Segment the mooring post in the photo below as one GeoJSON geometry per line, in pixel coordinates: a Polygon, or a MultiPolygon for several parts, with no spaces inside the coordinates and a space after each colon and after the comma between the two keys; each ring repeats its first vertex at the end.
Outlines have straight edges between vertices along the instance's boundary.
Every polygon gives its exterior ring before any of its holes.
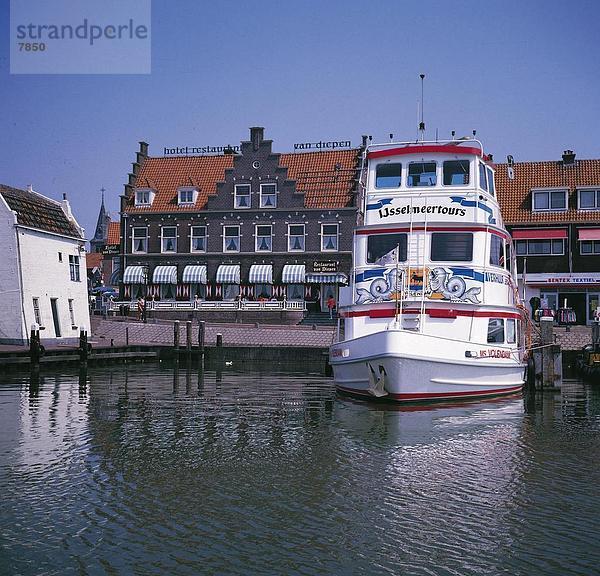
{"type": "Polygon", "coordinates": [[[80,328],[79,343],[79,355],[80,361],[82,365],[86,365],[88,358],[88,351],[87,332],[84,328],[80,328]]]}
{"type": "Polygon", "coordinates": [[[40,342],[39,329],[37,324],[33,324],[31,328],[30,337],[30,362],[31,368],[35,370],[39,370],[39,366],[41,353],[40,342]]]}
{"type": "Polygon", "coordinates": [[[186,350],[188,355],[191,354],[192,340],[192,322],[190,321],[186,321],[186,350]]]}
{"type": "Polygon", "coordinates": [[[199,350],[202,358],[204,356],[205,346],[205,321],[200,321],[199,324],[198,336],[198,340],[199,350]]]}
{"type": "Polygon", "coordinates": [[[216,338],[216,344],[217,348],[222,348],[223,344],[223,337],[221,333],[217,333],[216,338]]]}
{"type": "Polygon", "coordinates": [[[545,316],[540,319],[541,340],[542,348],[542,371],[542,388],[559,388],[561,385],[562,374],[560,365],[561,355],[560,346],[555,344],[553,331],[554,325],[554,318],[545,316]]]}
{"type": "Polygon", "coordinates": [[[125,334],[126,346],[129,346],[129,328],[127,325],[125,329],[125,334]]]}
{"type": "Polygon", "coordinates": [[[217,361],[216,370],[216,381],[221,383],[224,364],[223,345],[223,336],[221,333],[217,333],[216,338],[216,363],[217,361]]]}
{"type": "Polygon", "coordinates": [[[178,351],[180,344],[180,337],[179,328],[180,324],[178,320],[174,321],[174,347],[176,351],[178,351]]]}

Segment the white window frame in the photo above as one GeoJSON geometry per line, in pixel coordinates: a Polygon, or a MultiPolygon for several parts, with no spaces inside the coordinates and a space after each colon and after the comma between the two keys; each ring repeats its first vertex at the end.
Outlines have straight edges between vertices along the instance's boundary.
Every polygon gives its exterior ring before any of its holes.
{"type": "Polygon", "coordinates": [[[577,202],[578,210],[587,211],[596,211],[600,210],[600,185],[595,187],[585,187],[577,189],[577,202]],[[594,207],[581,207],[581,192],[594,192],[595,198],[594,207]]]}
{"type": "Polygon", "coordinates": [[[277,183],[273,182],[267,182],[265,183],[261,183],[260,188],[260,201],[259,199],[260,208],[272,209],[277,207],[277,200],[278,190],[277,183]],[[273,205],[264,205],[263,198],[267,196],[273,196],[273,205]],[[274,192],[266,194],[267,193],[263,193],[263,188],[272,186],[274,187],[274,192]]]}
{"type": "MultiPolygon", "coordinates": [[[[288,252],[305,252],[306,246],[306,228],[304,223],[288,223],[288,231],[287,235],[288,239],[288,252]],[[292,249],[292,242],[291,227],[293,226],[301,226],[303,231],[302,236],[302,249],[292,249]]],[[[294,234],[293,238],[301,236],[298,234],[294,234]]]]}
{"type": "Polygon", "coordinates": [[[165,226],[161,226],[161,253],[173,254],[177,253],[177,238],[178,236],[177,231],[177,227],[174,225],[169,225],[165,226]],[[165,250],[165,240],[173,240],[174,244],[173,250],[165,250]],[[164,236],[165,229],[173,229],[175,232],[174,236],[164,236]]]}
{"type": "Polygon", "coordinates": [[[252,205],[252,188],[250,183],[242,183],[234,185],[234,209],[250,209],[252,205]],[[238,194],[238,189],[243,187],[248,189],[249,191],[247,195],[248,199],[248,206],[238,206],[238,199],[242,196],[246,196],[246,194],[242,195],[238,194]]]}
{"type": "Polygon", "coordinates": [[[236,252],[234,253],[239,253],[241,248],[241,240],[240,225],[234,225],[232,226],[223,226],[223,231],[222,235],[223,239],[223,252],[231,253],[236,252]],[[235,237],[233,236],[226,236],[226,230],[229,228],[237,228],[237,246],[238,246],[236,250],[228,250],[226,246],[226,239],[235,237]]]}
{"type": "Polygon", "coordinates": [[[197,200],[198,192],[197,188],[193,187],[182,187],[178,189],[178,205],[182,206],[191,206],[195,204],[197,200]],[[191,192],[191,200],[183,199],[183,195],[189,196],[191,192]]]}
{"type": "Polygon", "coordinates": [[[76,282],[81,282],[80,267],[80,260],[79,256],[75,255],[69,255],[69,267],[70,277],[71,281],[76,282]]]}
{"type": "Polygon", "coordinates": [[[132,227],[131,238],[131,252],[134,253],[142,254],[148,253],[148,226],[144,227],[132,227]],[[145,244],[145,250],[137,250],[135,245],[137,240],[143,239],[145,244]],[[145,234],[144,236],[135,236],[136,230],[143,230],[145,234]]]}
{"type": "Polygon", "coordinates": [[[155,194],[154,190],[147,188],[140,188],[135,190],[135,206],[148,206],[152,205],[154,198],[155,194]]]}
{"type": "Polygon", "coordinates": [[[38,297],[32,297],[32,302],[34,314],[34,321],[40,326],[42,326],[41,317],[40,305],[39,304],[40,298],[38,297]]]}
{"type": "Polygon", "coordinates": [[[600,255],[600,240],[582,240],[579,242],[580,246],[580,256],[596,256],[600,255]],[[583,252],[583,244],[591,244],[592,252],[583,252]],[[596,244],[598,251],[594,250],[596,244]]]}
{"type": "Polygon", "coordinates": [[[542,189],[531,189],[532,199],[532,212],[566,212],[568,209],[568,190],[561,188],[547,188],[542,189]],[[564,194],[565,206],[564,208],[555,208],[551,207],[551,197],[553,192],[561,192],[564,194]],[[535,208],[535,199],[537,194],[548,194],[548,208],[535,208]]]}
{"type": "Polygon", "coordinates": [[[515,251],[517,255],[521,257],[530,256],[542,256],[546,257],[557,256],[565,256],[565,238],[547,239],[542,238],[537,240],[515,240],[515,251]],[[550,253],[529,253],[529,242],[544,242],[549,240],[551,249],[550,253]],[[562,250],[560,253],[556,252],[552,252],[552,243],[555,241],[561,241],[562,245],[562,250]],[[525,242],[527,247],[527,251],[523,254],[518,252],[517,247],[521,242],[525,242]]]}
{"type": "Polygon", "coordinates": [[[207,250],[207,237],[208,239],[207,226],[205,225],[190,225],[190,253],[205,253],[207,250]],[[204,249],[200,250],[194,248],[194,239],[198,238],[204,238],[204,249]],[[198,235],[194,234],[194,228],[204,228],[204,235],[198,235]]]}
{"type": "Polygon", "coordinates": [[[321,252],[339,252],[339,238],[340,234],[339,229],[339,223],[328,223],[321,223],[321,252]],[[330,247],[329,249],[325,248],[325,237],[333,237],[335,234],[325,234],[324,231],[325,226],[336,226],[335,241],[335,248],[331,249],[330,247]]]}
{"type": "Polygon", "coordinates": [[[273,228],[272,224],[255,224],[255,252],[272,252],[273,246],[273,228]],[[268,237],[270,246],[268,250],[263,249],[259,249],[259,238],[265,238],[268,236],[262,235],[259,236],[258,231],[259,227],[267,227],[270,229],[270,233],[268,237]]]}
{"type": "Polygon", "coordinates": [[[75,318],[74,312],[73,299],[68,299],[68,306],[71,323],[71,327],[76,327],[75,318]]]}

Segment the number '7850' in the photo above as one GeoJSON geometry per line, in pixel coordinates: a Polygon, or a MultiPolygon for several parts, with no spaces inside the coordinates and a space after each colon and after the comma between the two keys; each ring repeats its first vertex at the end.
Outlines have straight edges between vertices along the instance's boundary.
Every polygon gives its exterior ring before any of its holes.
{"type": "Polygon", "coordinates": [[[42,42],[38,43],[25,43],[22,42],[18,43],[19,51],[33,52],[40,51],[45,51],[46,47],[45,43],[42,42]]]}

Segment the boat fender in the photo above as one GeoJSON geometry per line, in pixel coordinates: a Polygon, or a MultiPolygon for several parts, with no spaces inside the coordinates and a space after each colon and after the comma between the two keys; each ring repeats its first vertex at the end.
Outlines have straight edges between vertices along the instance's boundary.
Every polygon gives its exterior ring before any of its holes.
{"type": "Polygon", "coordinates": [[[526,379],[526,384],[529,386],[535,386],[535,363],[533,357],[530,357],[527,362],[526,379]]]}

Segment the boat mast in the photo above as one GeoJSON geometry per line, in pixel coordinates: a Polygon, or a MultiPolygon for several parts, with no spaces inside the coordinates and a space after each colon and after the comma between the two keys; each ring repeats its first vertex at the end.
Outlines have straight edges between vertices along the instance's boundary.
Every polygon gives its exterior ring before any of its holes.
{"type": "Polygon", "coordinates": [[[424,112],[424,82],[425,74],[420,74],[421,84],[421,97],[420,114],[419,131],[420,137],[420,141],[423,142],[425,133],[424,112]]]}

